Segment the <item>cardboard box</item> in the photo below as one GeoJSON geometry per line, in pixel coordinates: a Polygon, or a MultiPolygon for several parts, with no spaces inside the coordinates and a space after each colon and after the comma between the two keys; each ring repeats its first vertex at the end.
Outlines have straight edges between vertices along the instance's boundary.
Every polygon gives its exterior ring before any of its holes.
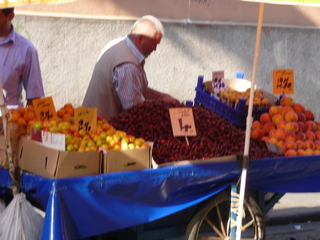
{"type": "Polygon", "coordinates": [[[16,158],[17,163],[21,170],[27,171],[48,178],[62,178],[75,177],[89,175],[95,175],[100,173],[102,155],[98,151],[82,152],[69,152],[56,150],[45,146],[41,143],[27,138],[28,137],[20,137],[16,158]]]}
{"type": "Polygon", "coordinates": [[[151,168],[151,147],[147,147],[149,148],[144,148],[125,150],[110,150],[105,154],[103,154],[104,158],[103,165],[103,173],[108,173],[125,171],[129,171],[147,169],[151,168]]]}
{"type": "Polygon", "coordinates": [[[241,155],[227,155],[229,156],[224,156],[212,158],[197,160],[183,160],[170,162],[164,163],[161,164],[156,166],[157,168],[161,167],[174,166],[193,165],[198,165],[210,163],[233,162],[231,161],[240,161],[242,157],[241,155]]]}

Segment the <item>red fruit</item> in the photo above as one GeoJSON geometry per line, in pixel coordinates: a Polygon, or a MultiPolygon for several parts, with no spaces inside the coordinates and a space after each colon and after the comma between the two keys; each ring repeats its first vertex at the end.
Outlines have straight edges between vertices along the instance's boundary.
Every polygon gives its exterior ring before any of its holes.
{"type": "Polygon", "coordinates": [[[284,107],[285,106],[292,106],[294,105],[294,101],[292,97],[290,96],[283,96],[280,101],[280,105],[284,107]]]}
{"type": "Polygon", "coordinates": [[[313,132],[317,130],[317,126],[315,122],[311,120],[307,120],[305,123],[306,127],[306,131],[311,130],[309,131],[313,131],[313,132]]]}
{"type": "Polygon", "coordinates": [[[299,131],[296,133],[296,139],[299,139],[305,141],[307,138],[305,132],[299,131]]]}
{"type": "Polygon", "coordinates": [[[314,121],[317,127],[317,130],[320,130],[320,122],[316,121],[314,121]]]}
{"type": "Polygon", "coordinates": [[[255,129],[260,128],[261,130],[263,126],[259,120],[255,120],[252,124],[251,130],[252,128],[252,130],[255,129]]]}
{"type": "Polygon", "coordinates": [[[302,112],[302,114],[305,110],[304,106],[302,104],[298,103],[294,103],[294,105],[292,106],[294,110],[294,111],[298,113],[298,112],[302,112]]]}
{"type": "Polygon", "coordinates": [[[304,113],[302,112],[297,112],[298,120],[298,121],[305,122],[306,122],[306,117],[304,113]]]}
{"type": "Polygon", "coordinates": [[[272,128],[271,130],[270,128],[269,135],[270,139],[272,137],[276,137],[277,139],[276,131],[277,133],[277,129],[276,128],[272,128]]]}
{"type": "Polygon", "coordinates": [[[297,152],[297,156],[302,156],[307,155],[304,149],[299,149],[295,152],[297,152]]]}
{"type": "Polygon", "coordinates": [[[308,140],[305,140],[306,147],[307,149],[311,149],[314,150],[315,148],[315,144],[312,140],[306,139],[308,140]]]}
{"type": "Polygon", "coordinates": [[[295,133],[299,131],[299,126],[297,122],[287,122],[285,126],[285,130],[288,132],[292,132],[295,133]]]}
{"type": "Polygon", "coordinates": [[[305,132],[307,130],[306,127],[305,123],[301,121],[298,121],[297,123],[299,127],[299,131],[305,132]]]}
{"type": "Polygon", "coordinates": [[[315,147],[315,149],[320,150],[320,140],[316,140],[314,141],[315,147]]]}
{"type": "Polygon", "coordinates": [[[271,122],[272,120],[272,119],[269,113],[263,113],[260,117],[260,121],[263,125],[267,123],[267,122],[271,122]]]}
{"type": "Polygon", "coordinates": [[[282,115],[285,116],[287,112],[294,111],[292,107],[290,106],[284,106],[282,110],[282,115]]]}
{"type": "Polygon", "coordinates": [[[314,132],[315,136],[316,139],[319,140],[320,140],[320,130],[318,130],[314,132]]]}
{"type": "Polygon", "coordinates": [[[295,142],[291,141],[286,141],[284,145],[284,152],[286,152],[291,149],[296,150],[297,150],[297,147],[295,142]]]}
{"type": "Polygon", "coordinates": [[[269,133],[271,129],[275,129],[276,128],[274,124],[272,122],[268,122],[263,125],[263,130],[265,134],[265,135],[269,135],[269,133]]]}
{"type": "Polygon", "coordinates": [[[305,150],[306,149],[306,145],[304,141],[303,140],[299,140],[299,139],[295,142],[296,144],[297,149],[301,149],[305,150]]]}
{"type": "Polygon", "coordinates": [[[309,130],[308,129],[305,133],[306,137],[306,139],[313,140],[311,141],[315,140],[316,137],[315,136],[314,132],[309,130]]]}
{"type": "Polygon", "coordinates": [[[310,110],[305,110],[304,115],[305,113],[306,119],[307,120],[309,120],[314,121],[315,117],[312,111],[310,110]]]}
{"type": "Polygon", "coordinates": [[[297,156],[297,152],[295,150],[291,149],[285,152],[285,156],[297,156]]]}
{"type": "Polygon", "coordinates": [[[292,111],[288,111],[285,115],[285,117],[284,115],[286,121],[298,121],[298,116],[296,112],[292,111]]]}

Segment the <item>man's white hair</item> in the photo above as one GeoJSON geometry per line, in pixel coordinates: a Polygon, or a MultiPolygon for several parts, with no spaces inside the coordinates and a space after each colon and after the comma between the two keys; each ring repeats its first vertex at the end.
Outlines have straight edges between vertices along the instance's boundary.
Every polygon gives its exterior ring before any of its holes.
{"type": "Polygon", "coordinates": [[[146,15],[142,17],[135,22],[130,31],[130,34],[135,34],[139,35],[140,34],[151,38],[155,38],[154,37],[156,33],[160,33],[163,37],[164,35],[164,28],[160,20],[157,18],[151,15],[146,15]]]}

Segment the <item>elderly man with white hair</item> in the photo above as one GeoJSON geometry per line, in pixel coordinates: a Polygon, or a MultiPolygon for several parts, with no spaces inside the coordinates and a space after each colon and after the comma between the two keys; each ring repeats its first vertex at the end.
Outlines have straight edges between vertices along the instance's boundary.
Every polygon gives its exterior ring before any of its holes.
{"type": "Polygon", "coordinates": [[[100,56],[96,64],[82,105],[85,107],[96,107],[98,110],[98,115],[107,120],[114,116],[116,116],[127,109],[146,100],[153,100],[160,99],[166,101],[178,101],[167,94],[162,93],[148,87],[148,83],[144,68],[145,59],[154,51],[164,35],[164,29],[162,23],[155,17],[150,15],[146,15],[137,20],[132,27],[129,34],[124,38],[114,40],[107,44],[100,56]]]}

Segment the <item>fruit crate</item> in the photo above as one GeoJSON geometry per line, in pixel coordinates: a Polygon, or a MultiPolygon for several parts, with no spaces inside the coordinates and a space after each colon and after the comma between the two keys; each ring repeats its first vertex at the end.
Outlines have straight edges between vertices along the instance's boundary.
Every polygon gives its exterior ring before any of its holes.
{"type": "MultiPolygon", "coordinates": [[[[194,101],[194,106],[203,106],[208,108],[231,122],[235,126],[239,128],[246,128],[246,122],[248,111],[246,104],[246,99],[239,99],[239,102],[236,108],[234,108],[227,104],[221,101],[214,96],[207,92],[203,91],[203,76],[199,76],[197,86],[195,89],[196,91],[196,95],[194,101]]],[[[262,114],[269,111],[269,108],[265,108],[263,109],[257,109],[252,111],[252,116],[254,120],[259,119],[262,114]]]]}

